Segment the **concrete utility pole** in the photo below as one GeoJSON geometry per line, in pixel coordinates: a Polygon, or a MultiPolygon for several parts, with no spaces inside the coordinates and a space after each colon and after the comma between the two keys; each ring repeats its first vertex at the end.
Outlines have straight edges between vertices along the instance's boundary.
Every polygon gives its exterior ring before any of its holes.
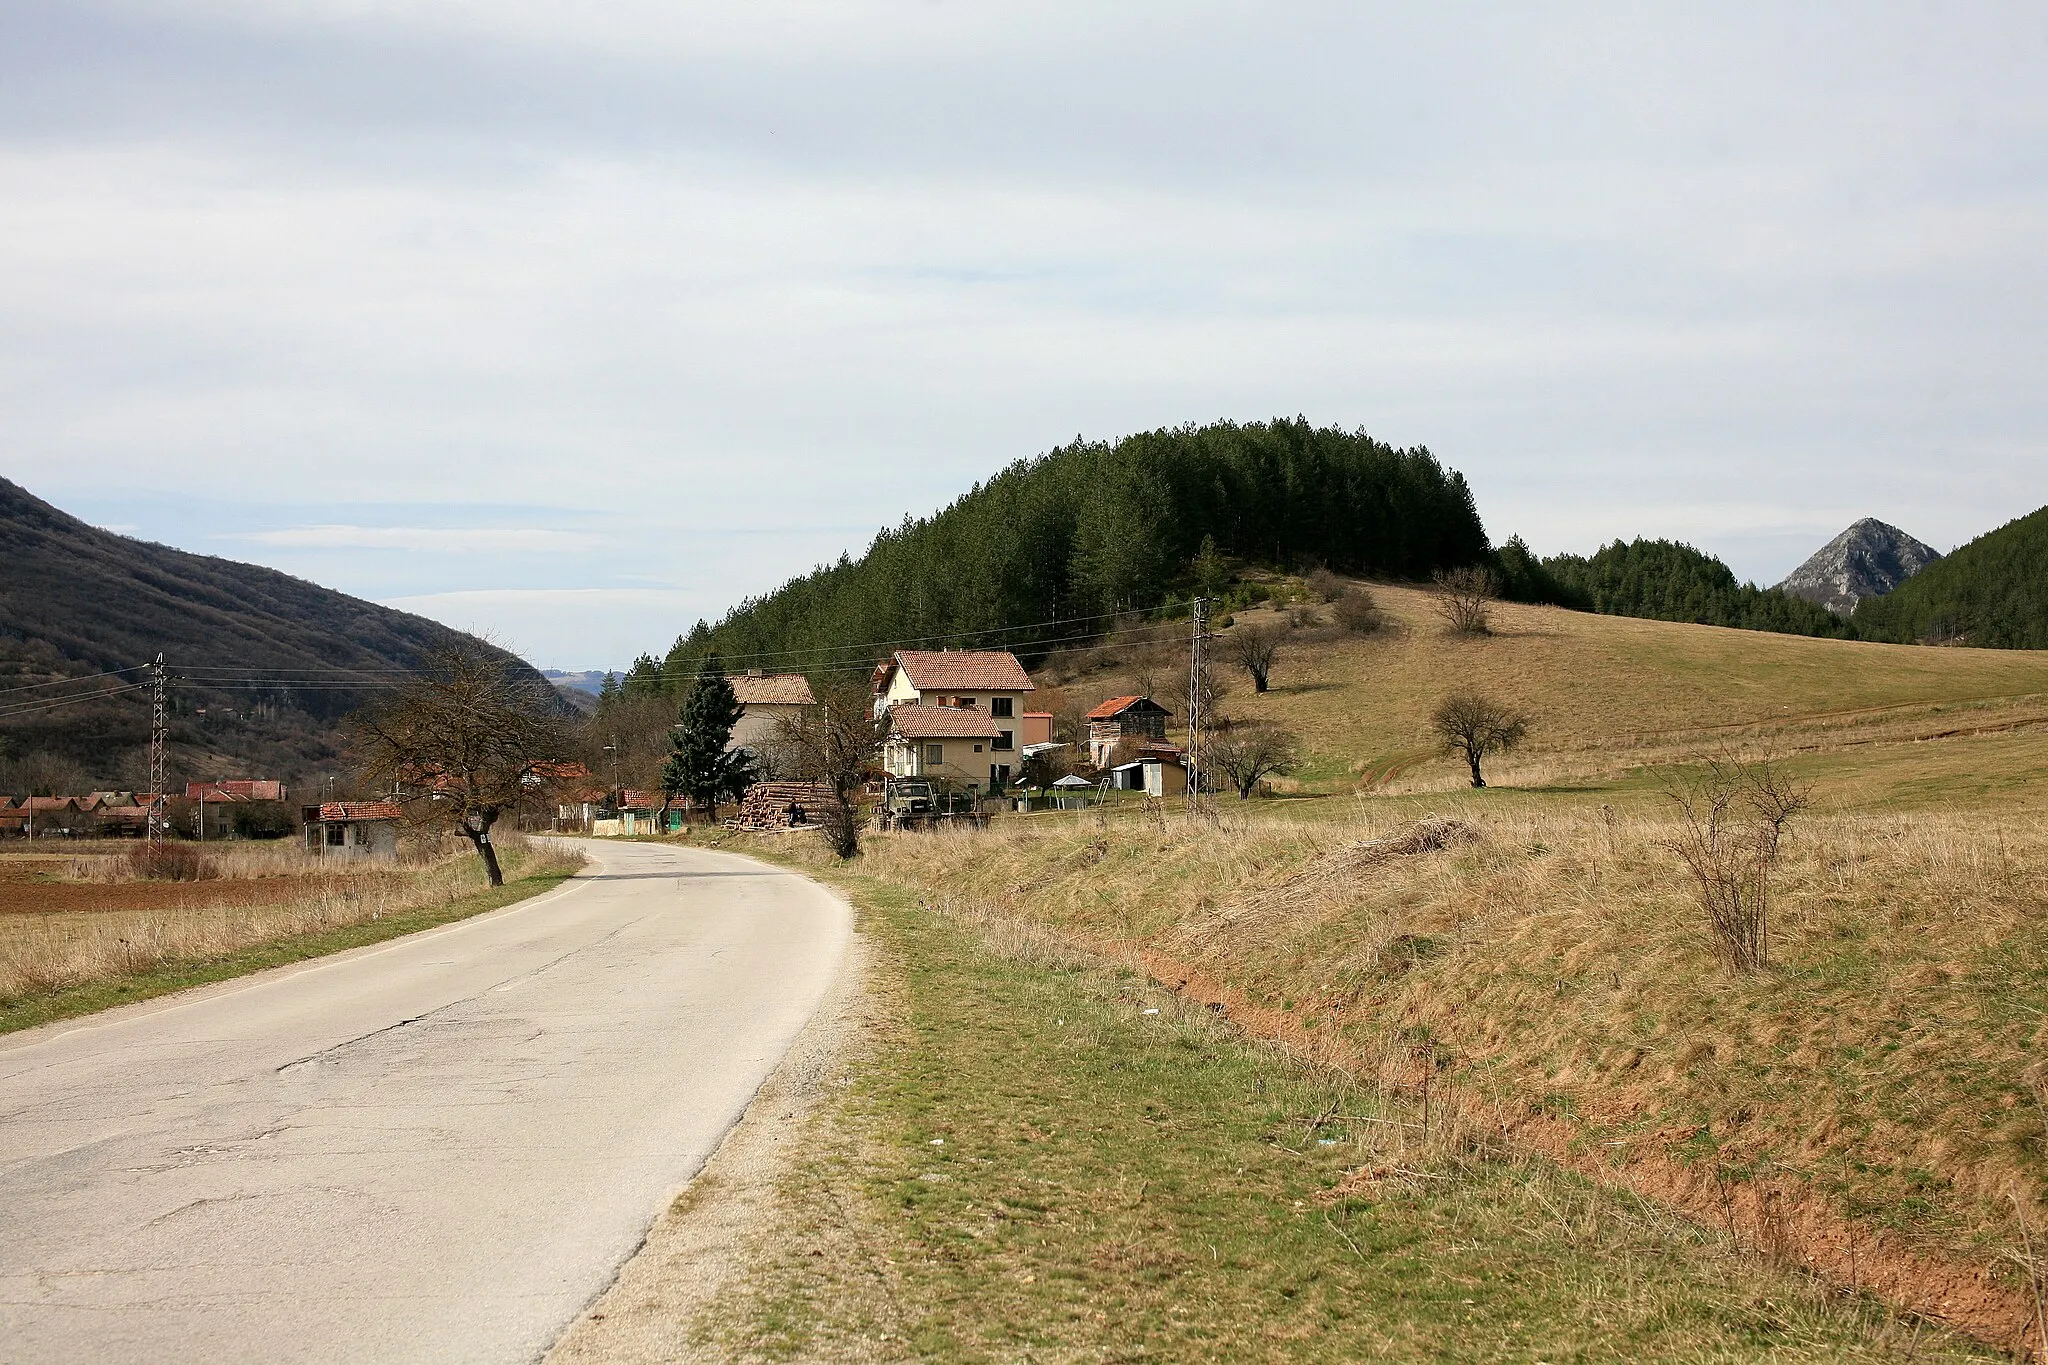
{"type": "Polygon", "coordinates": [[[1206,635],[1208,598],[1198,596],[1193,602],[1188,715],[1187,770],[1187,806],[1191,816],[1199,810],[1201,786],[1199,759],[1201,728],[1205,718],[1202,712],[1202,645],[1206,635]]]}
{"type": "Polygon", "coordinates": [[[153,847],[161,847],[167,832],[167,796],[165,792],[167,743],[166,679],[164,656],[160,653],[151,665],[153,688],[152,721],[150,752],[150,785],[153,798],[151,811],[146,822],[146,842],[153,847]]]}

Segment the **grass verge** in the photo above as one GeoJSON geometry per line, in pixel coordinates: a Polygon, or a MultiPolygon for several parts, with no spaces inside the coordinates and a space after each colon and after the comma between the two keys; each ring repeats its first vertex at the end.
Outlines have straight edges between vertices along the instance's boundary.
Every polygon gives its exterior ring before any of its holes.
{"type": "Polygon", "coordinates": [[[1993,1358],[1972,1344],[1735,1251],[1722,1237],[1653,1205],[1502,1148],[1458,1111],[1432,1113],[1240,1035],[1226,1022],[1112,961],[1079,955],[1042,928],[984,912],[934,910],[903,884],[841,873],[874,947],[879,1020],[782,1186],[783,1210],[748,1276],[695,1325],[696,1346],[721,1359],[1403,1359],[1781,1361],[1993,1358]]]}
{"type": "Polygon", "coordinates": [[[342,926],[278,938],[225,953],[200,957],[174,959],[138,973],[92,980],[39,993],[0,1000],[0,1034],[41,1025],[407,935],[500,908],[552,889],[573,874],[572,870],[545,870],[455,899],[342,926]]]}

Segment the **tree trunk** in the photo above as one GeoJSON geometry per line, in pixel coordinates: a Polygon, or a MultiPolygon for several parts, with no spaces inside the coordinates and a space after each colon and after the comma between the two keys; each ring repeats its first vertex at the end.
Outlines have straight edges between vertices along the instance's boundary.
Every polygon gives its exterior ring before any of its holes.
{"type": "Polygon", "coordinates": [[[504,886],[503,875],[489,832],[496,819],[496,811],[486,815],[470,817],[477,822],[473,827],[471,820],[465,820],[460,827],[470,840],[484,862],[489,886],[494,888],[504,886]]]}
{"type": "Polygon", "coordinates": [[[1255,693],[1264,693],[1268,691],[1268,673],[1266,669],[1253,670],[1252,675],[1255,687],[1255,693]]]}
{"type": "Polygon", "coordinates": [[[1476,788],[1482,788],[1486,785],[1481,774],[1480,754],[1476,751],[1468,751],[1467,756],[1471,774],[1471,787],[1476,788]]]}

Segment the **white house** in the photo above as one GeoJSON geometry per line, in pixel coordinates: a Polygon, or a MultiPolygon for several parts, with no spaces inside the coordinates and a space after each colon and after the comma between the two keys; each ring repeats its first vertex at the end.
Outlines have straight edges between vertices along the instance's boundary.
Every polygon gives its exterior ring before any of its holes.
{"type": "Polygon", "coordinates": [[[1019,736],[1025,699],[1035,688],[1016,656],[1006,651],[903,651],[876,667],[873,682],[875,715],[891,717],[891,729],[883,753],[884,768],[894,776],[918,776],[951,781],[971,790],[992,790],[1007,785],[1021,759],[1019,736]]]}

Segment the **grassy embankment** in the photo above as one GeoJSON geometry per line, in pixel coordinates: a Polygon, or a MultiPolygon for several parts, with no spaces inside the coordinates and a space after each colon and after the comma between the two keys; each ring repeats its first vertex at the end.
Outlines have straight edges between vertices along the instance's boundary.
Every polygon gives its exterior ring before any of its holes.
{"type": "Polygon", "coordinates": [[[83,845],[55,854],[42,851],[0,853],[0,1032],[8,1032],[408,934],[511,904],[553,887],[573,872],[581,860],[512,838],[500,842],[507,884],[493,890],[466,844],[424,851],[400,864],[320,863],[291,843],[225,843],[205,851],[218,875],[199,881],[139,881],[129,873],[124,845],[83,845]]]}
{"type": "MultiPolygon", "coordinates": [[[[1202,827],[1130,810],[1114,818],[1028,817],[977,835],[873,839],[858,871],[871,885],[934,907],[925,923],[999,923],[1128,962],[1357,1079],[1366,1118],[1419,1122],[1425,1093],[1524,1154],[1532,1150],[1680,1206],[1737,1243],[2012,1345],[2038,1349],[2036,1303],[2025,1268],[2048,1223],[2048,1114],[2039,1037],[2048,1004],[2048,657],[1871,646],[1509,608],[1494,639],[1453,641],[1436,633],[1416,593],[1381,591],[1406,628],[1381,639],[1311,645],[1283,658],[1275,693],[1231,701],[1295,724],[1315,748],[1314,799],[1255,804],[1202,827]],[[1726,743],[1774,748],[1815,785],[1817,804],[1786,850],[1769,972],[1738,978],[1717,963],[1677,861],[1662,845],[1676,830],[1654,787],[1657,769],[1726,743]],[[1421,716],[1451,685],[1478,686],[1526,706],[1537,722],[1530,747],[1495,776],[1524,790],[1461,791],[1456,770],[1420,743],[1421,716]],[[1420,856],[1364,860],[1354,847],[1429,810],[1471,823],[1477,842],[1420,856]]],[[[1375,1208],[1418,1181],[1388,1180],[1369,1136],[1396,1130],[1368,1121],[1296,1170],[1314,1188],[1371,1190],[1375,1208]]],[[[1014,1000],[957,1037],[927,1040],[934,1059],[1014,1033],[1019,1076],[1038,1074],[1014,1000]]],[[[1079,1125],[1105,1102],[1072,1066],[1042,1088],[1043,1124],[1079,1125]]],[[[1190,1124],[1231,1122],[1223,1090],[1184,1104],[1164,1089],[1159,1144],[1187,1143],[1190,1124]]],[[[1090,1218],[1106,1196],[1085,1183],[1042,1193],[1035,1225],[1090,1218]]],[[[935,1108],[973,1103],[999,1073],[939,1083],[935,1108]]],[[[1647,1274],[1689,1304],[1715,1301],[1676,1264],[1647,1274]]],[[[965,1284],[983,1279],[977,1244],[956,1241],[941,1258],[965,1284]]],[[[863,1112],[868,1134],[901,1129],[903,1097],[863,1112]]],[[[1561,1352],[1649,1354],[1615,1334],[1561,1352]]],[[[1512,1258],[1556,1251],[1539,1224],[1512,1258]]],[[[1541,1342],[1562,1323],[1537,1314],[1522,1339],[1541,1342]]],[[[1098,1179],[1134,1158],[1104,1155],[1098,1179]]],[[[1224,1181],[1215,1216],[1238,1206],[1224,1181]]],[[[920,1008],[914,961],[907,1009],[920,1008]]]]}

